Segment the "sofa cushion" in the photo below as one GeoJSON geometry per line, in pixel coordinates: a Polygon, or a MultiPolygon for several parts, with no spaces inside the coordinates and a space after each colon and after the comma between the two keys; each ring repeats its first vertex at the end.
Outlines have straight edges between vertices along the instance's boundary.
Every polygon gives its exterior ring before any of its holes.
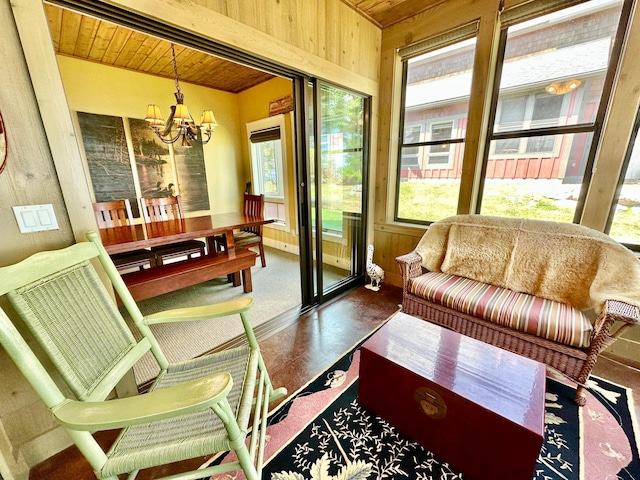
{"type": "Polygon", "coordinates": [[[633,252],[607,235],[584,226],[570,223],[476,215],[456,215],[431,224],[414,250],[422,257],[422,265],[425,269],[459,276],[564,303],[582,311],[592,309],[598,314],[603,310],[605,300],[616,300],[640,307],[640,263],[633,252]]]}
{"type": "Polygon", "coordinates": [[[466,278],[438,272],[428,272],[412,280],[410,287],[411,293],[438,304],[524,332],[559,343],[584,349],[589,346],[592,324],[582,312],[562,303],[498,287],[466,278]]]}

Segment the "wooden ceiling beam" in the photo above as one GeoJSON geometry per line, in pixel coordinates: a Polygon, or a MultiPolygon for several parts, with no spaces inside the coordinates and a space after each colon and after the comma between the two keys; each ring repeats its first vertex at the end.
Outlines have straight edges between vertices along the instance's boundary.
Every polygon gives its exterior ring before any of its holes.
{"type": "MultiPolygon", "coordinates": [[[[173,79],[174,75],[169,42],[50,4],[45,4],[45,10],[50,28],[52,41],[57,53],[152,75],[173,79]]],[[[201,52],[176,45],[176,55],[180,80],[214,89],[237,93],[274,77],[270,74],[201,52]]],[[[438,5],[447,0],[340,0],[378,27],[384,28],[438,5]]]]}

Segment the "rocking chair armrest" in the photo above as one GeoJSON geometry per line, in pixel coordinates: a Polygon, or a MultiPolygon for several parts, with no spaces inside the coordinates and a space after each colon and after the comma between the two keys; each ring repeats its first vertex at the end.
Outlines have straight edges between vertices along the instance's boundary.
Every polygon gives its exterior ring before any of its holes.
{"type": "Polygon", "coordinates": [[[144,317],[143,322],[147,325],[162,323],[167,323],[189,321],[219,317],[242,313],[250,309],[253,304],[252,298],[245,297],[236,300],[201,306],[168,310],[149,315],[144,317]]]}
{"type": "Polygon", "coordinates": [[[53,408],[52,412],[59,423],[72,430],[89,431],[98,431],[125,427],[169,418],[210,408],[226,397],[230,391],[233,383],[231,375],[227,372],[222,372],[198,379],[189,381],[182,384],[131,397],[95,402],[87,402],[68,400],[53,408]]]}

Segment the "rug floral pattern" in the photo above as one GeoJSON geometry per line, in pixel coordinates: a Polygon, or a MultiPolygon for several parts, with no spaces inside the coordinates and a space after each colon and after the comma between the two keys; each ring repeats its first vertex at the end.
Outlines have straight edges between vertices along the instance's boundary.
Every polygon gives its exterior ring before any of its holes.
{"type": "Polygon", "coordinates": [[[323,418],[311,424],[307,441],[293,444],[291,459],[293,470],[273,473],[270,478],[274,480],[340,480],[414,478],[418,480],[428,480],[436,478],[459,479],[464,478],[418,444],[404,437],[393,427],[361,407],[354,397],[357,384],[353,384],[344,396],[354,398],[347,405],[339,405],[330,415],[326,410],[323,418]]]}
{"type": "MultiPolygon", "coordinates": [[[[395,479],[437,480],[464,480],[464,476],[444,461],[400,433],[392,426],[359,405],[357,398],[359,355],[357,351],[344,357],[273,413],[269,419],[263,480],[372,480],[395,479]]],[[[587,405],[580,409],[573,401],[575,389],[560,376],[548,378],[545,411],[545,439],[531,480],[640,480],[640,459],[638,455],[637,427],[628,413],[633,406],[627,389],[596,378],[590,379],[587,405]]],[[[216,476],[215,480],[229,479],[240,480],[245,478],[240,471],[216,476]]],[[[231,461],[235,458],[230,455],[222,461],[231,461]]]]}
{"type": "MultiPolygon", "coordinates": [[[[336,399],[266,466],[263,478],[274,480],[345,480],[370,479],[463,480],[464,476],[452,468],[449,464],[401,434],[391,425],[360,406],[357,400],[357,378],[353,378],[345,371],[338,369],[326,374],[324,388],[343,390],[336,399]]],[[[545,412],[545,439],[532,476],[532,480],[616,479],[625,480],[640,479],[637,444],[632,423],[621,419],[618,412],[628,410],[626,390],[598,379],[590,380],[589,399],[586,406],[581,409],[573,402],[574,388],[559,377],[548,379],[545,412]]],[[[291,410],[283,416],[297,416],[297,408],[291,404],[291,410]]],[[[300,400],[306,402],[310,401],[303,396],[300,400]]]]}

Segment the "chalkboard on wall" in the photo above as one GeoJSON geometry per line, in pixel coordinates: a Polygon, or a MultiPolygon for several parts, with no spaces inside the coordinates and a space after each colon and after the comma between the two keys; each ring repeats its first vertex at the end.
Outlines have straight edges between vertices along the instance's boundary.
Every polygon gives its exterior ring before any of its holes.
{"type": "Polygon", "coordinates": [[[110,201],[128,198],[131,203],[132,211],[135,217],[139,217],[139,212],[134,181],[126,139],[125,131],[122,117],[86,113],[78,111],[77,115],[87,162],[96,202],[110,201]]]}

